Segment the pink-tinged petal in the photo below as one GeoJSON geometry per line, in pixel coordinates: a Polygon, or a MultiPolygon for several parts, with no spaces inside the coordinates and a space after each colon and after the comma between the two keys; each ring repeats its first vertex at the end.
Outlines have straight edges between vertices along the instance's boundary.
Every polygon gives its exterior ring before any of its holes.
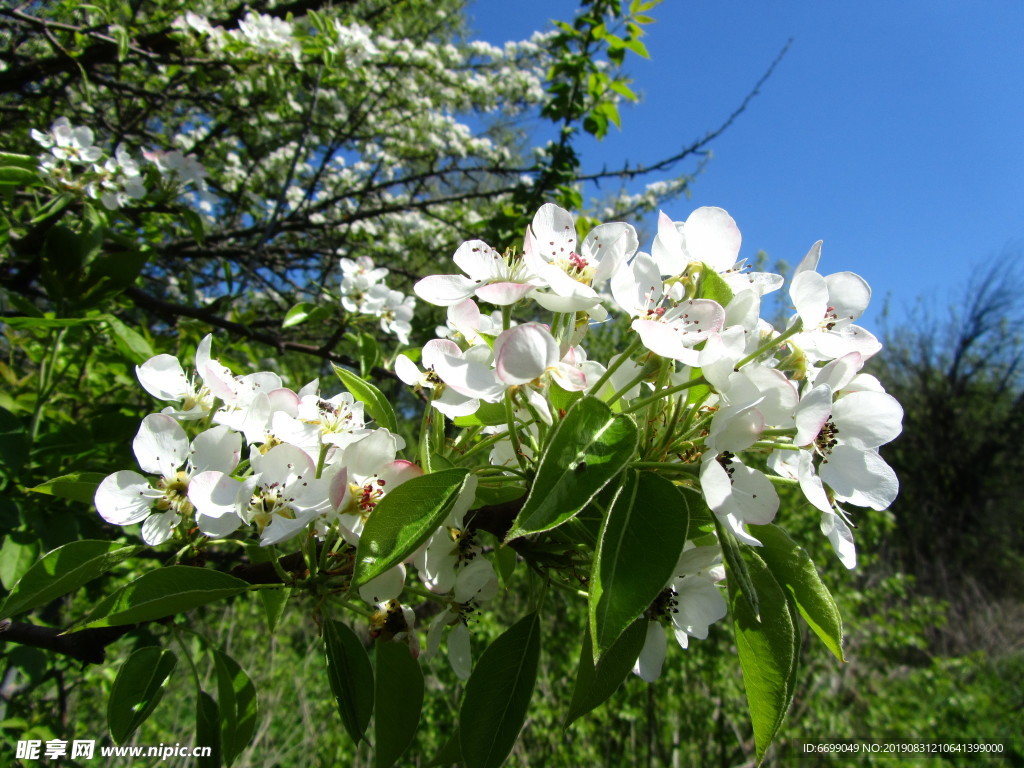
{"type": "Polygon", "coordinates": [[[701,207],[690,214],[683,227],[683,235],[689,260],[703,262],[717,272],[722,272],[732,267],[737,261],[742,239],[741,234],[733,218],[723,209],[716,207],[701,207]]]}
{"type": "Polygon", "coordinates": [[[299,448],[291,444],[283,443],[273,447],[265,455],[254,451],[251,461],[254,469],[260,476],[260,485],[265,486],[276,484],[283,486],[289,486],[304,479],[309,480],[315,478],[315,466],[311,458],[299,448]]]}
{"type": "Polygon", "coordinates": [[[398,597],[404,589],[406,572],[404,566],[399,564],[376,577],[360,587],[359,592],[361,599],[370,604],[378,604],[387,602],[398,597]]]}
{"type": "Polygon", "coordinates": [[[536,323],[526,323],[502,332],[495,341],[494,349],[497,375],[500,380],[508,385],[518,385],[527,383],[540,377],[548,367],[557,364],[559,359],[558,344],[547,329],[536,323]]]}
{"type": "Polygon", "coordinates": [[[870,302],[871,290],[867,282],[857,274],[850,272],[842,272],[829,275],[825,279],[829,294],[829,305],[840,323],[852,322],[861,316],[870,302]]]}
{"type": "Polygon", "coordinates": [[[895,473],[875,451],[858,449],[840,444],[833,449],[826,462],[822,463],[819,470],[820,477],[833,491],[838,500],[881,511],[888,508],[898,495],[898,479],[895,473]]]}
{"type": "Polygon", "coordinates": [[[471,299],[466,300],[450,306],[447,311],[447,316],[449,323],[465,336],[469,337],[473,333],[479,331],[481,323],[481,313],[475,301],[471,299]]]}
{"type": "Polygon", "coordinates": [[[573,281],[576,287],[569,292],[563,293],[549,293],[541,291],[534,292],[531,296],[540,306],[549,311],[559,313],[568,313],[586,311],[591,312],[600,305],[600,297],[589,287],[573,281]]]}
{"type": "Polygon", "coordinates": [[[863,365],[863,356],[858,352],[851,352],[834,360],[823,367],[818,371],[814,379],[815,384],[827,384],[835,392],[842,390],[851,382],[863,365]]]}
{"type": "Polygon", "coordinates": [[[560,386],[568,391],[585,391],[588,386],[588,380],[584,371],[574,366],[564,363],[560,363],[550,369],[552,374],[556,377],[560,386]]]}
{"type": "Polygon", "coordinates": [[[103,519],[109,523],[124,526],[134,524],[143,520],[150,514],[152,505],[159,494],[153,490],[145,477],[133,471],[123,470],[108,476],[101,482],[96,491],[94,501],[98,512],[103,519]]]}
{"type": "Polygon", "coordinates": [[[652,352],[666,358],[676,359],[678,355],[682,354],[685,348],[679,333],[673,328],[662,322],[637,318],[632,322],[631,327],[637,332],[646,348],[652,352]]]}
{"type": "Polygon", "coordinates": [[[848,569],[855,569],[857,561],[855,543],[851,530],[838,514],[828,510],[823,513],[820,525],[821,531],[828,539],[841,563],[848,569]]]}
{"type": "Polygon", "coordinates": [[[446,384],[457,392],[469,398],[477,398],[495,403],[503,395],[505,388],[489,365],[476,361],[445,354],[438,357],[433,366],[436,373],[446,384]]]}
{"type": "Polygon", "coordinates": [[[422,350],[421,360],[424,367],[427,369],[433,368],[436,362],[441,359],[444,355],[449,355],[457,358],[463,355],[462,351],[456,343],[450,340],[444,339],[433,339],[425,344],[422,350]]]}
{"type": "Polygon", "coordinates": [[[200,472],[208,470],[214,470],[226,473],[232,472],[238,464],[241,454],[241,444],[240,435],[224,426],[218,426],[200,433],[193,441],[191,447],[190,462],[194,472],[200,472]]]}
{"type": "Polygon", "coordinates": [[[180,424],[170,416],[162,414],[151,414],[143,419],[142,425],[133,442],[133,450],[143,471],[171,478],[185,462],[189,454],[188,439],[180,424]]]}
{"type": "Polygon", "coordinates": [[[820,260],[822,243],[823,241],[819,240],[811,246],[808,252],[794,270],[793,278],[806,271],[816,272],[820,260]]]}
{"type": "Polygon", "coordinates": [[[725,309],[715,301],[706,299],[694,299],[681,302],[667,311],[661,319],[666,323],[676,328],[685,335],[687,345],[692,345],[707,338],[713,333],[722,331],[725,320],[725,309]]]}
{"type": "Polygon", "coordinates": [[[157,546],[166,542],[171,538],[174,528],[180,520],[180,516],[172,511],[151,514],[142,524],[141,532],[143,540],[151,546],[157,546]]]}
{"type": "Polygon", "coordinates": [[[894,440],[902,431],[903,407],[889,394],[865,391],[846,394],[837,400],[832,409],[833,420],[838,430],[837,437],[841,443],[864,449],[876,448],[894,440]]]}
{"type": "Polygon", "coordinates": [[[493,279],[499,275],[502,262],[501,256],[497,251],[482,240],[475,239],[462,243],[457,250],[453,257],[455,264],[473,280],[479,282],[484,282],[493,279]]]}
{"type": "Polygon", "coordinates": [[[643,647],[632,671],[648,683],[654,683],[660,676],[664,662],[667,648],[667,638],[659,622],[649,621],[647,627],[647,633],[643,647]]]}
{"type": "Polygon", "coordinates": [[[816,330],[824,320],[829,304],[829,296],[827,284],[825,278],[813,271],[806,271],[795,276],[790,287],[790,296],[798,314],[803,322],[803,329],[808,332],[816,330]]]}
{"type": "Polygon", "coordinates": [[[186,395],[189,389],[188,381],[180,363],[175,357],[167,354],[162,354],[151,358],[141,365],[136,367],[137,378],[144,389],[155,398],[166,401],[180,400],[186,395]]]}
{"type": "Polygon", "coordinates": [[[542,206],[534,216],[531,227],[534,237],[535,253],[539,255],[546,261],[569,259],[570,254],[577,251],[576,229],[571,214],[556,205],[549,203],[542,206]]]}
{"type": "Polygon", "coordinates": [[[535,286],[528,283],[506,282],[496,282],[481,286],[475,290],[475,295],[482,300],[498,306],[505,306],[515,304],[534,290],[535,286]]]}
{"type": "Polygon", "coordinates": [[[832,412],[832,390],[825,384],[813,387],[802,399],[796,409],[794,417],[797,432],[793,439],[794,444],[798,446],[810,445],[817,437],[832,412]]]}
{"type": "Polygon", "coordinates": [[[414,291],[418,297],[429,303],[440,306],[449,306],[460,302],[472,296],[478,284],[474,280],[458,275],[431,275],[420,280],[414,286],[414,291]]]}
{"type": "Polygon", "coordinates": [[[287,388],[282,388],[271,390],[268,394],[268,399],[272,412],[282,412],[296,418],[298,414],[299,397],[295,392],[287,388]]]}
{"type": "Polygon", "coordinates": [[[469,631],[465,624],[459,622],[450,630],[447,641],[449,662],[455,675],[462,680],[467,680],[470,676],[472,669],[472,662],[470,636],[469,631]]]}
{"type": "Polygon", "coordinates": [[[388,492],[411,479],[424,475],[424,470],[414,463],[406,460],[396,460],[385,466],[378,474],[380,478],[385,481],[385,491],[388,492]]]}

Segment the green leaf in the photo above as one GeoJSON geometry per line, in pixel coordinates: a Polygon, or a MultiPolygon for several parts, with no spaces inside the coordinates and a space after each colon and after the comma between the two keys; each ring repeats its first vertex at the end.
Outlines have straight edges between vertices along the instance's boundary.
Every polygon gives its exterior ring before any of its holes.
{"type": "Polygon", "coordinates": [[[175,565],[160,568],[142,575],[105,599],[69,631],[76,631],[91,627],[115,626],[149,621],[184,612],[199,606],[245,592],[250,587],[247,582],[225,573],[199,567],[175,565]]]}
{"type": "Polygon", "coordinates": [[[782,528],[772,525],[751,525],[751,533],[765,545],[758,552],[776,580],[789,594],[795,606],[808,625],[840,662],[845,660],[842,649],[843,631],[841,614],[831,594],[822,581],[814,564],[807,552],[793,541],[782,528]]]}
{"type": "Polygon", "coordinates": [[[360,368],[360,373],[363,378],[367,377],[375,366],[379,363],[381,357],[379,347],[375,338],[366,332],[357,334],[349,334],[353,336],[357,346],[357,352],[360,368]]]}
{"type": "Polygon", "coordinates": [[[510,586],[512,577],[515,571],[518,560],[518,554],[513,548],[499,546],[494,549],[493,556],[497,574],[502,584],[506,589],[510,586]]]}
{"type": "Polygon", "coordinates": [[[329,684],[336,700],[345,729],[357,744],[362,740],[373,711],[374,687],[373,671],[368,657],[362,643],[352,630],[344,623],[329,619],[324,622],[324,636],[329,684]]]}
{"type": "Polygon", "coordinates": [[[387,642],[377,641],[376,648],[375,693],[374,698],[374,768],[389,768],[396,763],[412,742],[420,719],[424,693],[424,678],[419,664],[412,656],[408,646],[400,642],[387,642]]]}
{"type": "Polygon", "coordinates": [[[143,336],[114,316],[107,315],[105,319],[110,330],[113,335],[115,343],[119,351],[132,363],[139,364],[155,356],[155,352],[143,336]]]}
{"type": "Polygon", "coordinates": [[[148,646],[137,649],[124,663],[119,671],[111,689],[107,712],[107,723],[112,740],[118,745],[123,744],[150,715],[161,699],[165,685],[176,664],[176,656],[171,652],[155,646],[148,646]]]}
{"type": "Polygon", "coordinates": [[[727,580],[737,648],[753,728],[758,764],[763,760],[765,752],[777,733],[792,702],[796,679],[799,642],[793,618],[786,595],[759,556],[747,547],[743,556],[754,587],[757,591],[757,603],[760,607],[760,617],[751,610],[752,601],[742,595],[739,582],[731,577],[727,580]]]}
{"type": "Polygon", "coordinates": [[[31,492],[47,494],[84,503],[92,504],[96,490],[106,475],[101,473],[91,472],[77,472],[51,479],[34,487],[26,489],[31,492]]]}
{"type": "Polygon", "coordinates": [[[197,765],[207,768],[221,768],[220,715],[218,705],[211,695],[198,688],[197,693],[196,728],[196,738],[195,742],[196,746],[211,747],[211,755],[206,757],[199,757],[197,765]]]}
{"type": "Polygon", "coordinates": [[[471,477],[467,469],[457,468],[414,477],[385,494],[369,516],[358,543],[352,586],[359,587],[405,559],[429,537],[449,514],[462,493],[466,490],[471,477]]]}
{"type": "Polygon", "coordinates": [[[672,482],[654,473],[631,470],[627,474],[625,483],[608,510],[598,541],[589,593],[589,619],[595,662],[599,659],[625,630],[636,621],[658,596],[673,575],[686,540],[689,516],[687,500],[672,482]]]}
{"type": "Polygon", "coordinates": [[[30,170],[34,170],[38,169],[39,163],[38,159],[32,156],[5,152],[0,152],[0,166],[9,167],[18,167],[30,170]]]}
{"type": "Polygon", "coordinates": [[[0,617],[10,617],[48,603],[55,599],[71,592],[109,570],[117,564],[142,550],[142,546],[123,546],[115,542],[90,540],[72,542],[51,551],[29,568],[13,588],[0,608],[0,617]]]}
{"type": "Polygon", "coordinates": [[[22,167],[14,166],[0,166],[0,186],[37,186],[43,183],[37,171],[22,167]]]}
{"type": "Polygon", "coordinates": [[[38,537],[33,535],[29,532],[15,530],[5,535],[3,544],[0,548],[0,579],[6,589],[11,589],[33,565],[37,558],[40,548],[38,537]]]}
{"type": "Polygon", "coordinates": [[[221,749],[224,764],[230,766],[241,752],[246,748],[254,736],[258,717],[258,705],[255,686],[249,677],[235,660],[222,651],[214,649],[213,655],[217,681],[217,701],[221,724],[221,749]]]}
{"type": "Polygon", "coordinates": [[[332,364],[335,372],[343,384],[353,396],[357,400],[364,403],[365,410],[379,425],[394,433],[398,431],[397,422],[393,408],[387,398],[373,385],[346,369],[332,364]]]}
{"type": "Polygon", "coordinates": [[[499,403],[491,403],[481,402],[479,409],[474,413],[469,415],[456,417],[453,421],[454,425],[460,427],[475,426],[489,426],[502,425],[507,423],[507,419],[503,405],[499,403]]]}
{"type": "Polygon", "coordinates": [[[258,592],[264,607],[267,620],[268,632],[273,634],[282,616],[287,602],[291,592],[291,589],[263,589],[258,592]]]}
{"type": "Polygon", "coordinates": [[[282,328],[287,328],[299,325],[305,322],[309,317],[311,312],[318,306],[309,302],[302,302],[295,305],[288,310],[282,323],[282,328]]]}
{"type": "Polygon", "coordinates": [[[736,584],[740,595],[746,603],[750,614],[756,618],[760,616],[759,598],[742,554],[741,548],[732,531],[720,523],[716,515],[715,522],[718,538],[722,548],[727,573],[729,581],[736,584]]]}
{"type": "Polygon", "coordinates": [[[18,417],[5,408],[0,407],[0,478],[15,476],[28,458],[30,444],[25,426],[18,417]]]}
{"type": "Polygon", "coordinates": [[[460,747],[466,768],[496,768],[502,764],[513,748],[524,723],[536,680],[540,650],[540,630],[538,614],[532,613],[515,624],[488,647],[477,663],[467,683],[459,715],[460,747]]]}
{"type": "Polygon", "coordinates": [[[106,316],[92,316],[83,318],[24,317],[5,317],[2,322],[13,328],[61,328],[95,324],[106,320],[106,316]]]}
{"type": "Polygon", "coordinates": [[[574,517],[633,457],[639,441],[636,426],[628,416],[614,415],[606,404],[594,397],[585,397],[572,405],[554,430],[540,460],[535,478],[528,496],[507,537],[507,541],[529,534],[551,529],[574,517]]]}
{"type": "Polygon", "coordinates": [[[726,281],[712,268],[704,265],[700,281],[699,298],[714,300],[724,307],[731,301],[734,295],[732,290],[726,281]]]}
{"type": "Polygon", "coordinates": [[[611,697],[630,673],[642,650],[646,638],[648,621],[639,619],[623,631],[595,666],[592,641],[590,632],[585,632],[571,702],[564,724],[566,728],[578,718],[598,707],[611,697]]]}

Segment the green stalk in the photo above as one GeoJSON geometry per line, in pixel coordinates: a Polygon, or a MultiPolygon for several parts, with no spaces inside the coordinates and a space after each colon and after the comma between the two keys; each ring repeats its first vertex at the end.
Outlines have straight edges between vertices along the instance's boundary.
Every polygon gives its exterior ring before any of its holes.
{"type": "Polygon", "coordinates": [[[600,389],[610,378],[614,373],[642,344],[641,338],[637,335],[624,352],[607,368],[605,372],[589,390],[596,396],[600,389]]]}
{"type": "Polygon", "coordinates": [[[667,388],[658,392],[653,395],[635,402],[630,406],[622,411],[625,414],[633,413],[660,399],[664,398],[693,387],[708,384],[707,380],[702,376],[697,378],[676,386],[667,388]]]}
{"type": "Polygon", "coordinates": [[[737,370],[754,360],[766,352],[778,346],[791,337],[802,331],[802,321],[798,318],[791,327],[779,335],[764,344],[752,353],[738,362],[733,368],[737,370]]]}

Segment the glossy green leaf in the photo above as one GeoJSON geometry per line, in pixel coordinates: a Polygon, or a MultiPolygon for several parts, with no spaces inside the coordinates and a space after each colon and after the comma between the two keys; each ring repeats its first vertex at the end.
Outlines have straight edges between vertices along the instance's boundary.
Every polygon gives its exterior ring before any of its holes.
{"type": "Polygon", "coordinates": [[[250,678],[235,660],[222,651],[214,649],[213,655],[217,681],[217,701],[221,724],[221,750],[223,762],[230,767],[240,753],[246,748],[254,736],[258,718],[258,705],[255,686],[250,678]]]}
{"type": "Polygon", "coordinates": [[[760,617],[751,611],[751,601],[742,596],[739,581],[728,578],[730,605],[738,653],[753,729],[758,763],[763,760],[765,752],[777,733],[792,702],[795,685],[799,640],[787,597],[761,558],[749,548],[742,552],[752,583],[757,591],[757,602],[760,607],[760,617]]]}
{"type": "Polygon", "coordinates": [[[539,619],[535,612],[519,621],[494,641],[479,659],[467,683],[459,715],[460,746],[465,768],[496,768],[502,764],[513,748],[524,723],[536,680],[541,645],[539,619]]]}
{"type": "Polygon", "coordinates": [[[246,592],[249,586],[247,582],[225,573],[199,567],[175,565],[161,568],[144,574],[105,599],[71,630],[76,631],[90,627],[114,626],[149,621],[184,612],[205,604],[246,592]]]}
{"type": "Polygon", "coordinates": [[[124,546],[111,541],[83,540],[69,543],[51,551],[30,567],[13,588],[0,608],[0,617],[10,617],[48,603],[57,598],[74,591],[91,580],[108,571],[117,564],[145,548],[140,546],[124,546]]]}
{"type": "Polygon", "coordinates": [[[590,632],[585,632],[571,701],[564,725],[568,727],[572,722],[601,705],[613,695],[630,673],[643,647],[647,632],[647,620],[639,619],[622,632],[612,645],[601,657],[595,667],[592,641],[590,632]]]}
{"type": "Polygon", "coordinates": [[[47,494],[89,504],[93,502],[97,488],[106,475],[95,472],[77,472],[51,479],[27,490],[32,492],[47,494]]]}
{"type": "Polygon", "coordinates": [[[502,425],[507,423],[507,418],[503,404],[498,403],[491,403],[481,402],[480,406],[477,411],[469,415],[456,417],[453,421],[455,425],[460,427],[473,426],[489,426],[502,425]]]}
{"type": "Polygon", "coordinates": [[[220,713],[217,703],[209,693],[199,689],[197,693],[196,726],[196,746],[211,747],[211,755],[203,757],[198,757],[196,764],[202,768],[219,768],[222,764],[221,758],[220,727],[220,713]]]}
{"type": "Polygon", "coordinates": [[[308,302],[302,302],[295,305],[288,310],[282,323],[282,328],[287,328],[299,325],[303,323],[309,318],[310,314],[318,305],[308,302]]]}
{"type": "Polygon", "coordinates": [[[822,581],[814,564],[807,552],[793,541],[784,530],[773,525],[750,526],[751,533],[765,545],[758,552],[779,584],[786,589],[800,614],[812,630],[839,661],[845,661],[842,648],[843,634],[841,614],[831,594],[822,581]]]}
{"type": "Polygon", "coordinates": [[[334,365],[334,370],[344,386],[346,387],[356,400],[363,402],[366,413],[370,416],[382,427],[386,428],[393,433],[398,431],[396,416],[390,402],[376,387],[345,368],[334,365]]]}
{"type": "Polygon", "coordinates": [[[419,476],[411,479],[385,494],[367,520],[357,546],[355,569],[352,583],[354,587],[361,586],[404,560],[432,534],[448,515],[463,492],[473,492],[466,485],[473,482],[467,469],[456,468],[419,476]]]}
{"type": "Polygon", "coordinates": [[[37,158],[29,155],[5,152],[0,152],[0,166],[9,167],[18,167],[30,170],[37,170],[39,166],[39,162],[37,158]]]}
{"type": "Polygon", "coordinates": [[[373,711],[374,689],[374,677],[370,661],[361,641],[345,623],[327,619],[324,624],[324,636],[329,684],[335,697],[344,727],[356,743],[362,740],[373,711]]]}
{"type": "Polygon", "coordinates": [[[374,768],[389,768],[396,763],[412,742],[420,719],[424,693],[424,678],[419,664],[412,656],[408,646],[400,642],[387,642],[377,641],[375,653],[374,737],[374,768]]]}
{"type": "Polygon", "coordinates": [[[150,715],[162,697],[165,685],[176,664],[176,656],[171,652],[155,646],[146,646],[136,650],[122,665],[111,689],[107,712],[107,722],[111,737],[115,744],[122,745],[150,715]]]}
{"type": "Polygon", "coordinates": [[[610,506],[600,533],[589,590],[589,619],[595,662],[625,630],[639,618],[665,587],[673,575],[686,540],[689,516],[686,497],[670,481],[654,473],[630,470],[621,489],[610,506]]]}
{"type": "Polygon", "coordinates": [[[506,540],[554,528],[572,518],[609,482],[617,475],[634,456],[638,441],[637,427],[628,416],[615,415],[605,403],[593,397],[586,397],[573,404],[555,428],[543,453],[529,494],[506,540]]]}
{"type": "MultiPolygon", "coordinates": [[[[360,367],[360,373],[363,378],[369,376],[373,368],[380,362],[381,356],[379,346],[376,340],[371,334],[365,333],[360,333],[355,338],[358,359],[360,367]]],[[[319,309],[325,309],[323,306],[319,309]]]]}

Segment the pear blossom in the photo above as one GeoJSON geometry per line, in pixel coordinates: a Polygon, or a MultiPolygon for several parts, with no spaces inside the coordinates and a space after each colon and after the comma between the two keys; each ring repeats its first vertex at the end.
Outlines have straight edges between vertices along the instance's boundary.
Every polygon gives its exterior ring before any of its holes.
{"type": "Polygon", "coordinates": [[[168,540],[179,523],[194,513],[199,523],[202,513],[196,509],[187,495],[196,476],[209,471],[227,473],[234,469],[240,459],[240,440],[237,434],[222,426],[201,432],[190,445],[183,429],[175,419],[165,414],[151,414],[145,418],[133,442],[133,449],[140,466],[144,471],[159,476],[154,485],[143,475],[130,470],[116,472],[101,481],[95,495],[95,505],[101,517],[112,524],[125,526],[141,522],[143,539],[149,544],[158,545],[168,540]]]}
{"type": "Polygon", "coordinates": [[[414,285],[414,291],[423,301],[440,306],[450,306],[461,302],[475,295],[480,299],[499,306],[514,304],[535,289],[539,282],[521,255],[510,253],[502,255],[482,240],[470,240],[460,246],[452,258],[465,275],[434,275],[423,278],[414,285]]]}
{"type": "Polygon", "coordinates": [[[195,359],[195,374],[191,377],[187,376],[177,358],[168,354],[157,355],[136,367],[136,375],[143,388],[154,397],[160,400],[179,402],[180,406],[176,408],[168,406],[162,412],[180,420],[195,420],[203,418],[213,405],[214,395],[210,388],[203,382],[206,376],[206,369],[211,360],[212,335],[207,334],[196,348],[195,359]]]}

